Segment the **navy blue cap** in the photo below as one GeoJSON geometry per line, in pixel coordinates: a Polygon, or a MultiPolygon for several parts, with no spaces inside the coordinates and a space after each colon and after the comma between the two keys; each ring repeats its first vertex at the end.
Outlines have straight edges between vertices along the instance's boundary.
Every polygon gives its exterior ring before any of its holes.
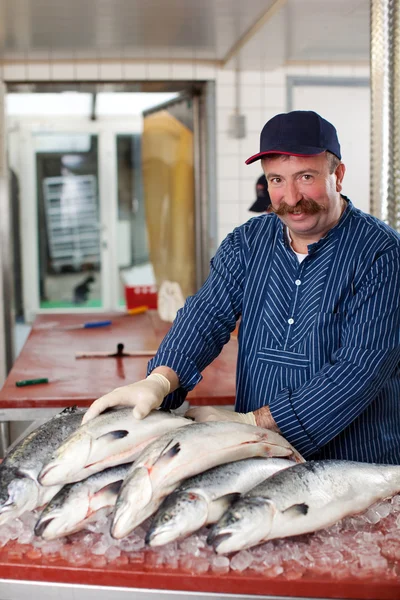
{"type": "Polygon", "coordinates": [[[256,194],[257,198],[254,203],[250,206],[249,210],[250,212],[261,213],[266,212],[271,202],[268,190],[268,184],[265,175],[263,175],[257,180],[256,187],[256,194]]]}
{"type": "Polygon", "coordinates": [[[245,164],[250,164],[272,153],[285,154],[299,156],[317,155],[329,150],[341,160],[341,152],[336,130],[332,124],[313,111],[291,111],[293,112],[279,114],[268,121],[262,129],[260,137],[260,152],[247,159],[245,164]]]}

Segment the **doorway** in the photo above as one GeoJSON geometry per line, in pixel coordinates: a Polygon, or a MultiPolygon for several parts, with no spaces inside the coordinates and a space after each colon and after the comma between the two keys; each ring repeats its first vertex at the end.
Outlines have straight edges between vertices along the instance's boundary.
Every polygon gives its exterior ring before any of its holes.
{"type": "MultiPolygon", "coordinates": [[[[14,237],[19,239],[20,273],[16,273],[16,298],[21,318],[30,323],[40,312],[90,312],[126,309],[128,287],[141,286],[154,295],[160,282],[158,263],[153,264],[157,242],[151,241],[151,215],[158,215],[154,195],[144,176],[143,161],[144,124],[150,113],[169,112],[182,130],[191,134],[189,153],[193,155],[191,175],[185,179],[186,192],[174,192],[193,200],[191,208],[193,218],[183,219],[166,233],[180,240],[161,254],[170,263],[169,253],[181,254],[180,268],[184,270],[190,258],[183,238],[189,238],[193,241],[191,284],[185,288],[185,294],[192,293],[204,281],[208,263],[199,265],[197,249],[203,244],[204,192],[196,182],[195,166],[204,155],[198,123],[206,123],[205,104],[201,99],[207,84],[174,82],[170,84],[159,82],[128,86],[98,85],[65,85],[38,84],[26,90],[22,85],[9,86],[7,101],[9,164],[18,186],[18,210],[14,225],[14,237]],[[46,98],[52,101],[53,113],[32,107],[32,99],[46,98]],[[85,105],[86,114],[65,114],[57,106],[67,99],[71,113],[78,104],[85,105]],[[21,108],[24,94],[31,107],[26,114],[21,108]]],[[[155,172],[151,179],[161,188],[163,182],[160,173],[155,172]]],[[[169,216],[177,202],[171,197],[166,209],[169,216]]]]}

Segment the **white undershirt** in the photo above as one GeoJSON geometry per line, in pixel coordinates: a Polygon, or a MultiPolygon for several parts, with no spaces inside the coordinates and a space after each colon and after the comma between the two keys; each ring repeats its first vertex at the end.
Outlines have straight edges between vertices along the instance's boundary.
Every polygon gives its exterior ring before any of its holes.
{"type": "Polygon", "coordinates": [[[292,250],[295,254],[297,258],[299,263],[301,263],[308,255],[308,253],[305,254],[296,252],[293,248],[292,245],[292,240],[288,227],[286,227],[286,230],[290,244],[292,250]]]}

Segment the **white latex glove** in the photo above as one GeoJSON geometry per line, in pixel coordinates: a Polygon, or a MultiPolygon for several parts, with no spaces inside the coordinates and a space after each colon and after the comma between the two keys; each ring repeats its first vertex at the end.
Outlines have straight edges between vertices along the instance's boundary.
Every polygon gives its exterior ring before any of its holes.
{"type": "Polygon", "coordinates": [[[146,379],[118,388],[96,400],[90,407],[83,417],[82,424],[97,416],[108,408],[116,406],[133,406],[133,416],[137,419],[142,419],[148,415],[152,410],[157,408],[161,405],[164,398],[170,391],[170,383],[168,379],[159,373],[152,373],[146,379]]]}
{"type": "Polygon", "coordinates": [[[244,423],[256,426],[256,420],[253,412],[243,413],[238,413],[231,410],[224,409],[205,406],[201,406],[199,407],[194,407],[190,409],[185,413],[185,417],[193,419],[197,422],[222,421],[231,421],[240,423],[244,423]]]}

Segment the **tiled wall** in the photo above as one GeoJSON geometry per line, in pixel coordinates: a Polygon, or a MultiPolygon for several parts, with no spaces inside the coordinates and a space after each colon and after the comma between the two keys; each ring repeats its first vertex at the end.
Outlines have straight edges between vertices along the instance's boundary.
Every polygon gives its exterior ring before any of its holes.
{"type": "Polygon", "coordinates": [[[234,139],[228,135],[229,119],[235,108],[235,71],[227,69],[220,69],[211,65],[192,63],[111,62],[101,61],[85,62],[81,60],[67,62],[43,61],[39,63],[13,64],[0,67],[0,73],[4,81],[121,81],[148,80],[216,80],[217,154],[217,229],[219,242],[234,227],[252,216],[247,210],[255,198],[255,181],[261,173],[259,163],[247,167],[244,162],[247,157],[258,151],[259,133],[266,120],[278,112],[286,111],[286,77],[292,75],[328,77],[368,77],[369,71],[367,67],[315,66],[308,65],[287,67],[273,71],[245,71],[240,74],[240,112],[246,116],[246,136],[242,139],[234,139]]]}

